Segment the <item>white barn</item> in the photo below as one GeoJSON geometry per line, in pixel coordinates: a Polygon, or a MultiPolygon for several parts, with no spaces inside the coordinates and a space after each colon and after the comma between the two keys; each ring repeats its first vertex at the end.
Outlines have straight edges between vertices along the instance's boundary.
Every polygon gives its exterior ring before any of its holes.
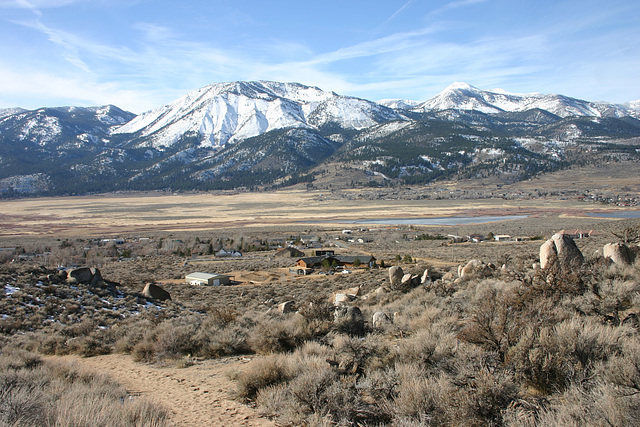
{"type": "Polygon", "coordinates": [[[214,274],[198,272],[189,274],[185,278],[187,283],[191,285],[198,286],[212,286],[229,285],[232,276],[230,276],[219,274],[214,274]]]}

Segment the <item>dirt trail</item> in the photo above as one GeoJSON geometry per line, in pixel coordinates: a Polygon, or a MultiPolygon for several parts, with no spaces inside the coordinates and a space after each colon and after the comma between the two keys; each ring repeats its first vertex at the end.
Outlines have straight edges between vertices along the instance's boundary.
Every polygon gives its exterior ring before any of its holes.
{"type": "Polygon", "coordinates": [[[88,370],[103,373],[133,392],[138,392],[148,400],[159,403],[170,411],[173,421],[179,426],[222,426],[226,427],[245,426],[276,426],[273,422],[259,416],[256,410],[233,400],[230,392],[233,388],[233,384],[224,374],[231,369],[241,369],[246,361],[236,358],[226,358],[199,362],[187,368],[159,367],[135,362],[127,355],[114,354],[87,358],[66,355],[64,359],[73,361],[88,370]]]}

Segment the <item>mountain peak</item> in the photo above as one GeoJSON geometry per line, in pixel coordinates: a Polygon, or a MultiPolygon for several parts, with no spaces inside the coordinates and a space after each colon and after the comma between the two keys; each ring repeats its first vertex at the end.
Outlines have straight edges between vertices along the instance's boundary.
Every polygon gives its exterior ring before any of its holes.
{"type": "Polygon", "coordinates": [[[451,91],[456,90],[465,90],[478,91],[479,89],[471,85],[464,82],[460,82],[456,81],[449,85],[443,92],[451,91]]]}
{"type": "Polygon", "coordinates": [[[186,134],[196,136],[204,146],[219,147],[279,129],[317,129],[335,125],[341,128],[356,130],[368,127],[381,122],[400,119],[400,115],[394,111],[370,101],[352,97],[342,96],[313,87],[297,83],[285,83],[269,81],[239,81],[214,84],[195,90],[167,105],[145,113],[118,129],[116,133],[129,133],[145,140],[144,144],[156,147],[170,147],[186,134]]]}

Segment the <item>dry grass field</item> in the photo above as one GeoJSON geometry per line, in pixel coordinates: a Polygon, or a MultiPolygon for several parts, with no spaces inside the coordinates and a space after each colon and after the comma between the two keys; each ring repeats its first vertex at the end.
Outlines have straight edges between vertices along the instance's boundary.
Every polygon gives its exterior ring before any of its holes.
{"type": "Polygon", "coordinates": [[[582,203],[574,200],[544,199],[523,199],[515,201],[499,199],[464,200],[405,200],[401,199],[369,200],[358,197],[358,192],[347,192],[336,195],[298,190],[268,193],[241,193],[225,195],[198,194],[170,195],[143,194],[7,200],[0,201],[0,236],[53,236],[57,237],[132,234],[142,235],[163,232],[177,232],[244,227],[293,226],[308,223],[334,224],[363,219],[412,218],[493,215],[528,215],[532,217],[559,216],[584,217],[587,213],[617,210],[615,206],[605,206],[582,203]]]}

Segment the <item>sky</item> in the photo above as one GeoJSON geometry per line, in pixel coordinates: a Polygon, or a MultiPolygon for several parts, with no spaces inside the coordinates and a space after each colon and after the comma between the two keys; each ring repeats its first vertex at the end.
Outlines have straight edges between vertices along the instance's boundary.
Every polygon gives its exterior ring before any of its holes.
{"type": "Polygon", "coordinates": [[[302,83],[340,94],[374,100],[398,98],[426,101],[457,80],[484,89],[500,88],[513,93],[557,93],[582,99],[621,103],[640,99],[640,1],[634,0],[331,0],[313,1],[295,0],[0,0],[0,108],[114,105],[137,114],[166,104],[193,90],[216,82],[267,80],[302,83]]]}

